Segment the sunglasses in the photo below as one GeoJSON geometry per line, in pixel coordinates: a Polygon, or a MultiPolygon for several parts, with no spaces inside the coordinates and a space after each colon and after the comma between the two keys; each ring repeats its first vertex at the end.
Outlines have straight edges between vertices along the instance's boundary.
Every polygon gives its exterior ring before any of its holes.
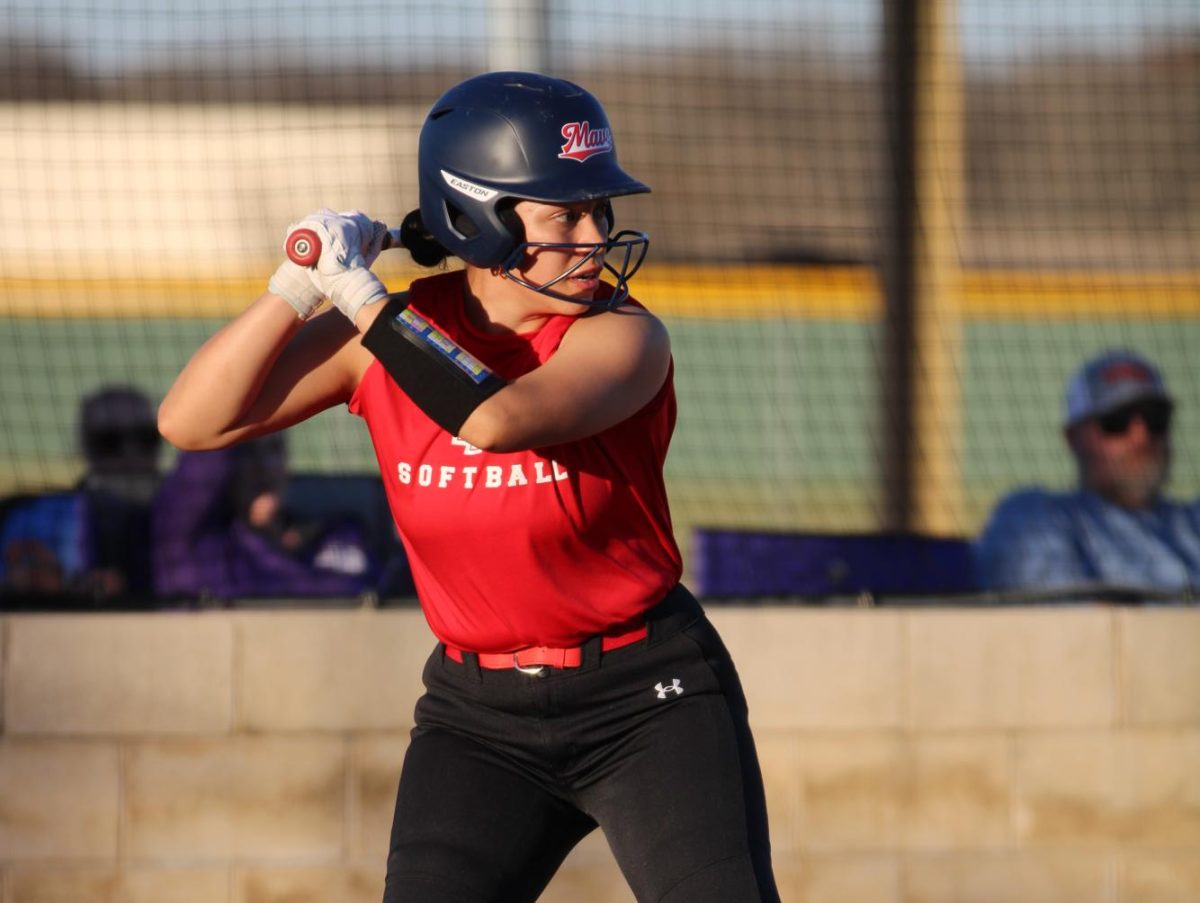
{"type": "Polygon", "coordinates": [[[1169,429],[1173,412],[1171,403],[1158,401],[1131,404],[1096,418],[1101,431],[1108,435],[1122,435],[1127,432],[1135,416],[1142,420],[1150,434],[1157,437],[1165,435],[1169,429]]]}

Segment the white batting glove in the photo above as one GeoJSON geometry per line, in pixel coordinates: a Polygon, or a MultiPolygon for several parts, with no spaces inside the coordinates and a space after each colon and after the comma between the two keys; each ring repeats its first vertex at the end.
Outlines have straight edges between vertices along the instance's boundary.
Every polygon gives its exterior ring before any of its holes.
{"type": "Polygon", "coordinates": [[[293,308],[301,320],[308,320],[324,301],[324,294],[314,283],[309,274],[309,270],[296,264],[289,259],[285,259],[269,280],[268,291],[285,299],[293,308]]]}
{"type": "Polygon", "coordinates": [[[363,306],[385,300],[388,295],[386,287],[369,268],[381,251],[387,230],[385,225],[358,211],[338,213],[324,207],[289,227],[289,233],[298,228],[312,229],[321,241],[321,254],[314,267],[303,269],[316,291],[327,298],[353,323],[363,306]]]}

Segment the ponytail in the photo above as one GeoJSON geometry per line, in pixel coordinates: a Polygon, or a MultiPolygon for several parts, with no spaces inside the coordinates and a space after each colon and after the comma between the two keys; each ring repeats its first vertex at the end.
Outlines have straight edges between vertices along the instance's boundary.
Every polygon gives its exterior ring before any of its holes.
{"type": "Polygon", "coordinates": [[[444,263],[449,256],[447,249],[430,234],[424,226],[419,209],[414,209],[405,216],[400,228],[401,242],[410,253],[414,261],[421,266],[433,267],[444,263]]]}

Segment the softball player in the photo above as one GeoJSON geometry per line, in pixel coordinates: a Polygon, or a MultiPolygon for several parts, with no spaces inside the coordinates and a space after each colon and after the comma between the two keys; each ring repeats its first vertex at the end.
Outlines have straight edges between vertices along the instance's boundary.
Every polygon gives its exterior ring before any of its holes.
{"type": "Polygon", "coordinates": [[[466,268],[416,280],[404,293],[390,294],[369,268],[390,233],[363,214],[318,211],[291,229],[286,248],[310,253],[311,269],[285,260],[259,299],[200,348],[177,378],[159,410],[161,433],[181,448],[216,448],[289,426],[329,406],[345,403],[367,423],[426,618],[439,642],[423,669],[425,686],[400,781],[387,868],[385,903],[519,903],[536,900],[574,844],[599,825],[639,902],[742,903],[779,900],[771,870],[764,793],[742,691],[729,653],[685,587],[661,472],[676,416],[669,337],[661,322],[628,295],[628,282],[644,258],[648,240],[640,231],[614,232],[611,198],[650,191],[619,167],[608,118],[592,94],[568,82],[528,73],[494,73],[466,80],[438,99],[423,125],[419,145],[420,207],[405,218],[401,239],[417,261],[430,266],[456,255],[466,268]],[[312,316],[326,297],[342,313],[312,316]]]}

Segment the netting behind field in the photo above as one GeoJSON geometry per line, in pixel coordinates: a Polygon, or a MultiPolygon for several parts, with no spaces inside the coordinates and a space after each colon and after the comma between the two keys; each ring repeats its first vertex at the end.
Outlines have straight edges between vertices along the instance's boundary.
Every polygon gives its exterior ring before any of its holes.
{"type": "MultiPolygon", "coordinates": [[[[435,96],[465,75],[514,62],[580,81],[602,99],[614,124],[623,167],[655,188],[652,195],[617,202],[617,223],[651,233],[651,258],[632,285],[635,295],[666,319],[674,339],[681,417],[668,468],[679,533],[697,524],[852,532],[879,527],[889,437],[882,428],[883,297],[879,275],[889,195],[881,4],[745,0],[741,3],[354,3],[351,10],[305,1],[244,4],[190,0],[11,0],[0,20],[0,489],[12,493],[73,484],[83,470],[76,422],[80,397],[102,385],[128,382],[157,400],[198,342],[262,291],[287,224],[314,207],[360,208],[395,224],[416,203],[415,156],[418,127],[435,96]]],[[[943,532],[973,534],[998,494],[1020,482],[1065,486],[1073,478],[1058,426],[1063,382],[1081,358],[1110,344],[1134,347],[1159,361],[1179,402],[1174,490],[1200,492],[1200,374],[1192,354],[1200,341],[1200,7],[1190,0],[1056,4],[966,0],[943,6],[944,34],[922,37],[924,180],[936,190],[918,219],[925,250],[917,275],[936,277],[938,305],[914,352],[919,396],[936,407],[919,425],[918,450],[936,448],[943,468],[916,495],[943,532]]],[[[296,471],[367,472],[376,467],[362,423],[338,409],[292,430],[290,465],[296,471]]],[[[416,274],[406,254],[390,253],[380,264],[390,285],[416,274]]]]}

